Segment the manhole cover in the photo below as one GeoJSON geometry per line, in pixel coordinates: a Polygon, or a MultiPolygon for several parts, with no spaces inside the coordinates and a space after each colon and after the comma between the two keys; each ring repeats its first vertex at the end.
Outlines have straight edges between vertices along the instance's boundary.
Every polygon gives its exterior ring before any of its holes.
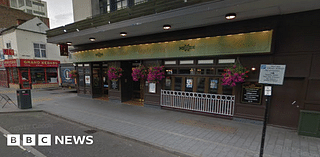
{"type": "Polygon", "coordinates": [[[94,130],[87,130],[83,132],[85,132],[86,133],[88,134],[92,134],[98,131],[94,130]]]}

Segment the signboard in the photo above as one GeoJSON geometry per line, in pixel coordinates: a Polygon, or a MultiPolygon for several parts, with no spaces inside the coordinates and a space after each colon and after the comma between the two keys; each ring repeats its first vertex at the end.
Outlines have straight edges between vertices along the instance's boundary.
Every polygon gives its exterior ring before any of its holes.
{"type": "Polygon", "coordinates": [[[4,60],[4,67],[17,67],[18,66],[17,59],[6,59],[8,60],[4,60]]]}
{"type": "Polygon", "coordinates": [[[85,76],[85,83],[86,85],[90,85],[90,76],[85,76]]]}
{"type": "Polygon", "coordinates": [[[272,94],[272,86],[265,86],[265,91],[264,95],[267,96],[271,96],[272,94]]]}
{"type": "Polygon", "coordinates": [[[20,59],[20,67],[58,67],[60,63],[60,61],[50,60],[40,60],[24,59],[20,59]]]}
{"type": "Polygon", "coordinates": [[[214,79],[211,79],[210,82],[210,89],[217,89],[218,87],[218,80],[214,79]]]}
{"type": "Polygon", "coordinates": [[[14,50],[12,49],[3,49],[3,54],[6,55],[14,55],[14,50]]]}
{"type": "Polygon", "coordinates": [[[283,83],[285,71],[286,65],[270,65],[262,64],[260,69],[259,82],[259,83],[264,84],[269,84],[282,85],[283,83]]]}
{"type": "Polygon", "coordinates": [[[149,93],[156,93],[156,83],[149,83],[149,93]]]}
{"type": "Polygon", "coordinates": [[[188,78],[186,81],[186,88],[193,88],[193,79],[188,78]]]}
{"type": "Polygon", "coordinates": [[[66,44],[60,44],[60,56],[68,56],[68,45],[66,44]]]}
{"type": "Polygon", "coordinates": [[[111,84],[112,89],[118,89],[118,81],[113,80],[112,79],[111,84]]]}
{"type": "Polygon", "coordinates": [[[250,83],[246,83],[242,85],[241,98],[241,103],[259,104],[261,104],[262,96],[262,92],[263,86],[262,84],[250,83]]]}

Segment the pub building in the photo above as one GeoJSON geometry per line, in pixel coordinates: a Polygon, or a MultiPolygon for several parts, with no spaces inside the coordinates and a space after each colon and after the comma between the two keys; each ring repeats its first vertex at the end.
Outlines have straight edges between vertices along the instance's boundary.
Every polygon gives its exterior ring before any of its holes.
{"type": "Polygon", "coordinates": [[[6,59],[3,61],[5,69],[5,73],[7,74],[3,75],[8,77],[4,78],[7,82],[9,88],[22,89],[35,89],[42,88],[59,87],[58,80],[57,69],[60,63],[60,61],[52,60],[46,60],[26,59],[6,59]]]}
{"type": "MultiPolygon", "coordinates": [[[[213,24],[205,26],[195,26],[191,28],[176,30],[172,26],[171,30],[130,37],[131,32],[127,31],[127,36],[103,41],[98,41],[99,34],[104,33],[96,27],[98,33],[89,28],[86,33],[92,31],[91,37],[97,36],[97,41],[78,45],[77,42],[90,36],[81,35],[81,29],[79,32],[63,33],[64,29],[68,31],[81,25],[76,22],[62,28],[58,28],[48,31],[48,42],[59,43],[71,41],[75,49],[71,57],[78,71],[78,95],[92,98],[101,97],[108,97],[109,101],[124,102],[135,100],[143,100],[144,106],[156,106],[164,108],[216,116],[233,119],[263,120],[265,111],[265,97],[263,93],[264,85],[258,83],[261,64],[286,65],[283,85],[274,85],[272,93],[272,100],[269,112],[268,124],[287,128],[298,129],[300,110],[320,111],[320,21],[320,10],[309,11],[262,17],[243,20],[229,21],[218,24],[213,24]],[[164,66],[165,78],[158,83],[145,81],[147,80],[133,81],[131,74],[133,68],[143,65],[147,67],[156,66],[164,66]],[[233,66],[235,64],[240,64],[249,70],[248,76],[243,83],[238,83],[233,87],[222,85],[221,79],[226,68],[233,66]],[[107,74],[110,67],[121,67],[123,71],[122,76],[118,80],[110,81],[107,74]]],[[[105,16],[101,15],[87,20],[91,22],[96,18],[105,16]]],[[[142,24],[134,27],[143,28],[142,24]]]]}

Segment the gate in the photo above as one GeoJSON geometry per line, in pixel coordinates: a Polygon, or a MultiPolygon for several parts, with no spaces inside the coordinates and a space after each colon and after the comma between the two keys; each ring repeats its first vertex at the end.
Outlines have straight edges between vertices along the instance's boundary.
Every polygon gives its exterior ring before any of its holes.
{"type": "Polygon", "coordinates": [[[182,109],[203,112],[216,114],[229,116],[233,116],[234,113],[235,97],[234,95],[225,95],[217,94],[199,93],[191,92],[177,91],[165,90],[161,90],[161,98],[160,102],[161,106],[182,109]]]}

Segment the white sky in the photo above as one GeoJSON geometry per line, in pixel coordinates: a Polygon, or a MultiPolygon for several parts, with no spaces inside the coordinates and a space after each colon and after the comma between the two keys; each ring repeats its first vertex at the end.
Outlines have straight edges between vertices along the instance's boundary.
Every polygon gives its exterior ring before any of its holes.
{"type": "Polygon", "coordinates": [[[47,2],[47,7],[48,17],[50,20],[50,29],[66,25],[72,23],[73,23],[73,15],[72,0],[42,0],[47,2]]]}

